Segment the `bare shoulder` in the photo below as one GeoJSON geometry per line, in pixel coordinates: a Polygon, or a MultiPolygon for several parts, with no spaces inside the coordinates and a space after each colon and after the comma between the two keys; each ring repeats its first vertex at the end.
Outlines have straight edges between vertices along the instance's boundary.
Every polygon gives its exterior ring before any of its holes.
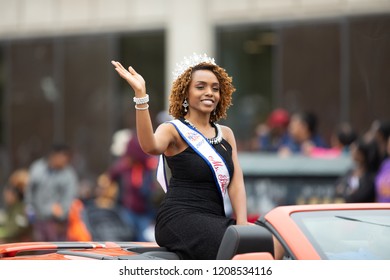
{"type": "Polygon", "coordinates": [[[223,133],[227,135],[233,135],[233,132],[231,128],[225,125],[219,125],[223,133]]]}
{"type": "Polygon", "coordinates": [[[220,125],[223,136],[223,138],[231,144],[235,144],[235,137],[233,131],[230,127],[224,125],[220,125]]]}

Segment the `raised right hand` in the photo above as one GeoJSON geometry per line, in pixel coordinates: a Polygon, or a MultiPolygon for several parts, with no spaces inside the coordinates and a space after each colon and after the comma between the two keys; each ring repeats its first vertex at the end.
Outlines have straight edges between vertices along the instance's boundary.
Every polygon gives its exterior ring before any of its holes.
{"type": "Polygon", "coordinates": [[[146,88],[145,81],[142,76],[135,71],[133,67],[130,66],[127,71],[120,63],[116,61],[111,61],[111,62],[115,67],[115,69],[122,78],[128,82],[128,83],[133,89],[137,97],[138,96],[142,96],[146,94],[146,88]]]}

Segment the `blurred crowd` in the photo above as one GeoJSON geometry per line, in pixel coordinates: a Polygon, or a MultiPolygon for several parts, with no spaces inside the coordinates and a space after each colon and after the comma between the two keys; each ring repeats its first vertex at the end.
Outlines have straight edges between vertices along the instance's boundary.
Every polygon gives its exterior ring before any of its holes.
{"type": "Polygon", "coordinates": [[[72,164],[72,149],[64,144],[54,145],[46,155],[32,163],[29,169],[22,169],[14,171],[9,178],[3,190],[4,209],[2,209],[0,217],[0,243],[30,241],[154,241],[154,225],[155,215],[162,193],[155,180],[155,170],[157,166],[157,158],[149,156],[142,152],[136,136],[126,129],[115,133],[111,150],[114,158],[110,166],[92,182],[84,180],[80,180],[72,164]]]}
{"type": "MultiPolygon", "coordinates": [[[[113,157],[112,164],[97,177],[91,180],[79,179],[72,163],[72,149],[66,145],[54,145],[46,155],[32,163],[29,169],[14,170],[3,188],[3,207],[0,212],[0,243],[33,241],[154,241],[154,222],[157,208],[164,194],[155,179],[155,172],[157,165],[157,158],[146,155],[141,149],[136,136],[132,131],[125,129],[114,133],[111,149],[113,157]]],[[[265,123],[260,124],[256,130],[255,146],[258,151],[277,154],[282,158],[293,155],[299,155],[316,158],[335,158],[348,155],[353,161],[351,169],[340,177],[335,186],[335,193],[343,202],[390,202],[390,121],[376,121],[363,133],[358,133],[349,123],[341,123],[335,129],[330,139],[323,139],[317,129],[318,121],[315,114],[308,112],[299,112],[291,113],[279,107],[271,112],[265,123]]]]}
{"type": "Polygon", "coordinates": [[[282,108],[278,108],[271,112],[265,123],[261,123],[256,129],[255,146],[257,150],[270,153],[275,153],[282,157],[293,155],[300,155],[315,158],[336,158],[342,156],[351,157],[353,164],[351,169],[341,176],[336,185],[336,195],[340,200],[348,203],[371,202],[390,202],[390,121],[374,121],[368,129],[362,133],[358,133],[349,123],[340,123],[333,131],[330,139],[324,139],[318,129],[318,119],[314,113],[305,111],[291,113],[282,108]]]}

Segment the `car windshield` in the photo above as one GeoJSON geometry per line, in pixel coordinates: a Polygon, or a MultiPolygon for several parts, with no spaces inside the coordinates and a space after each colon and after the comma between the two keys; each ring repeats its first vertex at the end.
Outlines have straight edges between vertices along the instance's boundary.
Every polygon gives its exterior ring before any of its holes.
{"type": "Polygon", "coordinates": [[[298,225],[320,255],[322,259],[327,259],[342,260],[340,259],[353,260],[359,259],[368,260],[390,260],[390,210],[338,210],[336,211],[319,211],[294,213],[290,216],[298,225]]]}

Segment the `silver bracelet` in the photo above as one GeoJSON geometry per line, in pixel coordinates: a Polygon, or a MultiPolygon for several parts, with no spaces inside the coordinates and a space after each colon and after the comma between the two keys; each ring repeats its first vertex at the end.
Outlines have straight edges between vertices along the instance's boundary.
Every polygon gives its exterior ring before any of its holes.
{"type": "Polygon", "coordinates": [[[148,103],[146,107],[138,107],[136,103],[135,108],[137,110],[148,110],[149,106],[149,105],[148,103]]]}
{"type": "Polygon", "coordinates": [[[137,105],[144,104],[149,102],[149,96],[147,93],[146,96],[140,98],[134,97],[133,100],[137,105]]]}

